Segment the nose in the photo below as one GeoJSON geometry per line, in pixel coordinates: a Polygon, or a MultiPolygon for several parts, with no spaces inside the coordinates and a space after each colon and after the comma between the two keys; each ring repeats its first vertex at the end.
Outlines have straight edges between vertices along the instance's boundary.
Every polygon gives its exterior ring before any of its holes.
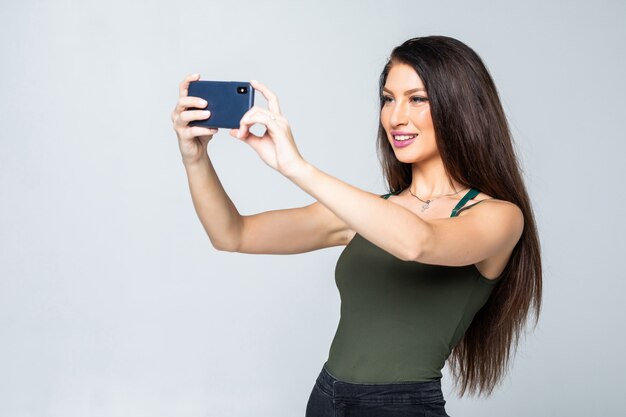
{"type": "Polygon", "coordinates": [[[390,115],[390,125],[395,126],[406,125],[408,120],[408,106],[401,102],[394,106],[390,115]]]}

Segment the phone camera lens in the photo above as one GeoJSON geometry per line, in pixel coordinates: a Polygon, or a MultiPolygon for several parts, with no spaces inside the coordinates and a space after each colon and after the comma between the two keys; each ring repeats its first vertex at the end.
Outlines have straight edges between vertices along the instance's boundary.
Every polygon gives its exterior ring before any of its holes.
{"type": "Polygon", "coordinates": [[[248,90],[248,88],[244,86],[240,86],[242,87],[238,87],[237,90],[238,94],[246,94],[248,90]]]}

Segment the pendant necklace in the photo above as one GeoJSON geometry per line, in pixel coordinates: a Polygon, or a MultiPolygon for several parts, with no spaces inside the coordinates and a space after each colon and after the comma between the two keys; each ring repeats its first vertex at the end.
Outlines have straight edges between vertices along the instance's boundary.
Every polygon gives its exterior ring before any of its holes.
{"type": "MultiPolygon", "coordinates": [[[[427,209],[428,209],[431,202],[441,197],[445,196],[449,196],[457,194],[462,191],[464,191],[464,190],[460,190],[455,193],[447,194],[436,197],[425,201],[421,199],[410,190],[410,187],[408,192],[419,200],[424,203],[421,207],[421,211],[423,212],[427,209]]],[[[466,190],[467,189],[469,188],[464,189],[466,190]]]]}

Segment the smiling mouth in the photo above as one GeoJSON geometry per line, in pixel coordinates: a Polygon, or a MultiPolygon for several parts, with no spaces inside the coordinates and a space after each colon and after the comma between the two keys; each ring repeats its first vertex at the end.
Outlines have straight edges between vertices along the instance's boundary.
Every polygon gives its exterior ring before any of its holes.
{"type": "Polygon", "coordinates": [[[393,146],[396,148],[401,148],[409,146],[416,140],[419,135],[417,134],[411,134],[409,135],[393,135],[393,146]]]}
{"type": "Polygon", "coordinates": [[[413,135],[394,135],[393,137],[395,141],[404,141],[413,139],[417,137],[419,135],[415,134],[413,135]]]}

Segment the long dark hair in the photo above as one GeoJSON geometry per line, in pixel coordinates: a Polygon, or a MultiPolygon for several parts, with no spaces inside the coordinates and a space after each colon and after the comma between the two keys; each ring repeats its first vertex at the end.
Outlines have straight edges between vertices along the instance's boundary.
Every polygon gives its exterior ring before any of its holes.
{"type": "MultiPolygon", "coordinates": [[[[379,79],[380,108],[384,105],[382,91],[391,67],[397,63],[409,64],[420,76],[428,95],[437,144],[448,178],[452,178],[466,187],[473,187],[497,199],[509,201],[517,205],[524,214],[524,230],[499,281],[487,302],[477,313],[463,337],[453,349],[448,361],[461,397],[467,392],[490,395],[507,371],[512,354],[516,351],[530,312],[534,312],[536,326],[541,308],[542,288],[542,269],[539,239],[533,212],[514,150],[512,136],[494,82],[480,57],[469,47],[456,39],[444,36],[430,36],[410,39],[394,49],[379,79]]],[[[397,192],[409,186],[412,178],[411,164],[400,162],[395,155],[380,121],[377,143],[378,154],[390,192],[397,192]]]]}

